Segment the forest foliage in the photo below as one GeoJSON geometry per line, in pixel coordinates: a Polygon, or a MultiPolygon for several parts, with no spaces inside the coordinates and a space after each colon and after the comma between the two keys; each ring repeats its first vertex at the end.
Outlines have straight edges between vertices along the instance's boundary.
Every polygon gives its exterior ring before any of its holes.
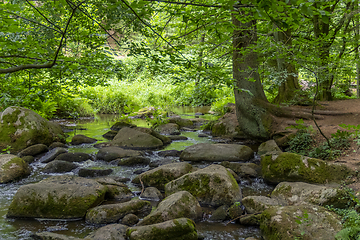
{"type": "MultiPolygon", "coordinates": [[[[357,74],[359,29],[358,2],[350,0],[324,1],[285,0],[281,1],[216,1],[208,0],[200,1],[106,0],[80,0],[30,1],[0,1],[0,107],[4,109],[12,105],[23,106],[34,110],[48,118],[55,116],[75,117],[97,113],[127,113],[146,106],[163,107],[185,105],[191,106],[212,105],[214,110],[221,112],[223,104],[234,101],[233,91],[234,83],[232,72],[233,33],[236,28],[231,19],[235,18],[243,22],[256,20],[257,41],[251,50],[258,53],[258,69],[248,69],[258,72],[267,98],[271,102],[290,104],[306,104],[305,98],[314,96],[316,86],[320,87],[320,99],[345,98],[345,92],[355,83],[357,74]],[[301,87],[294,87],[293,99],[279,98],[283,93],[281,87],[285,87],[290,77],[301,87]]],[[[242,49],[245,55],[248,49],[242,49]]]]}

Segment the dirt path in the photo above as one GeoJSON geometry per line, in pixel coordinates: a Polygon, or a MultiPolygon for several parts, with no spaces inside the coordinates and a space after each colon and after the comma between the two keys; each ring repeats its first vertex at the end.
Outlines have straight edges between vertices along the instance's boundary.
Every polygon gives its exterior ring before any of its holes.
{"type": "MultiPolygon", "coordinates": [[[[331,137],[331,134],[336,133],[338,129],[345,130],[345,129],[339,126],[339,124],[354,125],[356,126],[360,124],[360,99],[348,99],[350,100],[345,100],[329,101],[319,102],[320,106],[316,106],[316,110],[321,110],[339,112],[345,113],[340,115],[324,115],[324,119],[316,120],[321,130],[327,137],[331,137]]],[[[339,158],[334,161],[345,164],[352,169],[360,171],[360,146],[353,142],[351,145],[350,149],[346,150],[339,158]]],[[[354,178],[355,183],[348,185],[352,188],[358,193],[360,190],[360,180],[355,180],[354,178]]],[[[316,141],[321,142],[326,141],[317,130],[316,141]]],[[[309,120],[304,120],[305,123],[313,126],[314,129],[317,129],[313,121],[309,120]]],[[[306,108],[311,109],[311,107],[298,107],[301,108],[306,108]]]]}

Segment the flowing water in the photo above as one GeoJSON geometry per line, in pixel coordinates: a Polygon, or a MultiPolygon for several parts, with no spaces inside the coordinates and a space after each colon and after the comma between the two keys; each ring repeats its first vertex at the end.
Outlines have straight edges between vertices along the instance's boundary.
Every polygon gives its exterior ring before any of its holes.
{"type": "MultiPolygon", "coordinates": [[[[70,221],[64,221],[44,219],[6,219],[7,210],[16,191],[22,185],[37,182],[48,177],[57,174],[45,174],[40,171],[46,165],[35,161],[31,166],[33,170],[30,176],[18,182],[7,184],[0,184],[0,240],[27,240],[31,234],[35,232],[50,231],[70,236],[75,236],[81,238],[96,230],[98,226],[86,224],[84,220],[70,221]]],[[[205,220],[196,224],[198,232],[203,236],[205,240],[241,240],[251,236],[258,238],[261,236],[259,228],[253,227],[243,226],[237,223],[215,223],[205,220]]],[[[108,141],[102,137],[118,119],[118,116],[112,115],[101,115],[94,118],[83,119],[75,121],[61,121],[62,124],[66,124],[75,131],[69,132],[69,140],[76,134],[81,134],[98,139],[97,143],[108,141]]],[[[80,167],[93,167],[106,169],[111,168],[114,172],[109,176],[116,176],[127,177],[132,179],[134,176],[133,172],[139,169],[148,170],[150,167],[135,167],[115,166],[95,161],[88,160],[82,163],[78,163],[80,167]]],[[[260,179],[243,179],[241,182],[243,196],[256,195],[267,195],[272,191],[272,187],[268,186],[260,179]]],[[[161,150],[182,150],[191,145],[198,143],[211,143],[216,141],[210,138],[198,137],[200,130],[193,132],[182,132],[180,134],[189,138],[185,141],[175,141],[161,150]]],[[[202,108],[178,108],[173,111],[185,118],[194,118],[194,112],[206,112],[210,109],[202,108]]],[[[69,152],[83,152],[95,155],[98,150],[91,145],[86,144],[78,146],[69,146],[69,152]]],[[[139,126],[148,127],[147,121],[138,119],[134,119],[133,123],[139,126]]],[[[133,192],[137,193],[142,189],[129,183],[129,187],[133,192]]],[[[214,120],[214,116],[207,114],[199,117],[210,120],[214,120]]],[[[150,156],[152,161],[159,160],[156,152],[150,156]]],[[[204,167],[209,164],[198,164],[197,167],[204,167]]],[[[66,174],[77,174],[75,171],[66,174]]],[[[172,161],[179,161],[175,157],[172,161]]]]}

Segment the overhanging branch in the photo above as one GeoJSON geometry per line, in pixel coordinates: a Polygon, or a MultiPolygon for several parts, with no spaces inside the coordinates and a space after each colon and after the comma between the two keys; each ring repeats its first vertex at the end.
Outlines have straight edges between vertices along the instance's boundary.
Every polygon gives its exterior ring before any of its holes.
{"type": "Polygon", "coordinates": [[[51,62],[43,64],[26,64],[18,66],[12,67],[5,69],[0,69],[0,74],[4,74],[11,73],[23,70],[30,69],[40,69],[49,68],[53,67],[56,63],[59,53],[63,45],[64,39],[71,21],[76,11],[83,2],[81,2],[73,8],[72,12],[66,24],[65,29],[62,34],[60,42],[56,52],[54,58],[51,62]]]}

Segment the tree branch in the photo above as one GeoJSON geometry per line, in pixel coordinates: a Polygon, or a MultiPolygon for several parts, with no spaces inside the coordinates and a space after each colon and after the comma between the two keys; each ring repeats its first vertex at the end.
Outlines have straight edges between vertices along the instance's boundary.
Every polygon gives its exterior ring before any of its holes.
{"type": "Polygon", "coordinates": [[[56,25],[53,23],[43,14],[33,5],[27,0],[25,1],[40,14],[49,24],[53,25],[53,26],[61,31],[61,28],[56,25]]]}
{"type": "Polygon", "coordinates": [[[147,0],[145,1],[154,2],[159,2],[173,4],[187,6],[191,6],[208,7],[217,8],[221,8],[224,6],[218,5],[214,5],[200,4],[194,3],[178,2],[162,0],[147,0]]]}
{"type": "Polygon", "coordinates": [[[49,68],[53,67],[56,63],[58,56],[63,44],[64,39],[71,21],[77,9],[83,2],[81,2],[73,9],[71,14],[66,24],[65,29],[63,32],[59,45],[56,52],[53,60],[51,61],[53,62],[42,64],[28,64],[12,67],[5,69],[0,69],[0,74],[12,73],[15,72],[27,69],[38,69],[49,68]]]}
{"type": "Polygon", "coordinates": [[[183,57],[187,62],[191,64],[191,61],[189,60],[177,49],[168,41],[164,38],[158,33],[148,24],[141,18],[140,17],[136,12],[126,1],[127,0],[121,0],[133,13],[139,20],[139,21],[147,27],[151,29],[150,30],[165,42],[173,49],[183,57]]]}

